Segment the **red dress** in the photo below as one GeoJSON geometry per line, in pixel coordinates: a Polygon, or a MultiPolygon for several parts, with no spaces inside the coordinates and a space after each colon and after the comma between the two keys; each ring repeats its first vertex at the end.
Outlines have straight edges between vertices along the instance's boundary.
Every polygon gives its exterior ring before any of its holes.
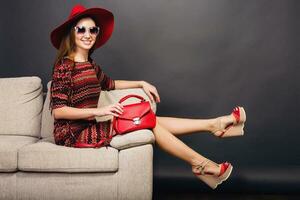
{"type": "MultiPolygon", "coordinates": [[[[52,78],[50,101],[50,105],[51,115],[53,109],[68,106],[78,108],[97,108],[98,101],[101,90],[111,90],[115,89],[115,85],[114,80],[107,76],[97,64],[92,60],[85,62],[74,62],[67,58],[63,58],[61,62],[54,67],[52,78]]],[[[111,121],[97,122],[94,118],[93,120],[83,119],[74,120],[62,119],[54,119],[54,137],[56,145],[62,145],[71,147],[78,141],[82,143],[94,144],[101,140],[109,137],[111,121]]]]}

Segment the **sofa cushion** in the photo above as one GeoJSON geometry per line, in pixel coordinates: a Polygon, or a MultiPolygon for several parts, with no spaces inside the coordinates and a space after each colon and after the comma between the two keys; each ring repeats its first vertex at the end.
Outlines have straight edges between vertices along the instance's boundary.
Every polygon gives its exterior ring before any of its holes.
{"type": "Polygon", "coordinates": [[[38,138],[29,136],[24,136],[4,135],[0,135],[0,172],[8,172],[17,171],[17,158],[18,154],[17,153],[20,148],[26,145],[34,143],[38,140],[38,138]]]}
{"type": "Polygon", "coordinates": [[[122,135],[115,135],[110,143],[110,145],[113,147],[120,150],[136,146],[144,145],[145,144],[154,143],[155,139],[154,135],[152,131],[147,129],[143,129],[141,130],[135,131],[122,135]]]}
{"type": "Polygon", "coordinates": [[[114,172],[118,170],[118,150],[114,148],[110,147],[93,148],[77,148],[62,146],[54,144],[54,137],[49,137],[44,139],[43,139],[34,144],[29,145],[24,147],[19,150],[18,159],[18,166],[19,170],[23,171],[44,172],[114,172]]]}
{"type": "Polygon", "coordinates": [[[41,79],[35,75],[30,77],[3,78],[0,78],[0,92],[1,96],[0,101],[0,135],[21,135],[34,136],[39,137],[40,135],[41,114],[43,104],[43,100],[41,79]]]}

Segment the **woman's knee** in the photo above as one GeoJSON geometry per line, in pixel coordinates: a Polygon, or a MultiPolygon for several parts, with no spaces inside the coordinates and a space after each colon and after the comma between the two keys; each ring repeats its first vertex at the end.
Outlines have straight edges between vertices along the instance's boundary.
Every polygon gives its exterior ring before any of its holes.
{"type": "Polygon", "coordinates": [[[161,120],[160,122],[161,118],[157,116],[156,117],[156,124],[154,128],[157,129],[161,128],[165,128],[161,122],[161,120]]]}
{"type": "Polygon", "coordinates": [[[161,117],[157,116],[156,117],[156,124],[160,123],[161,117]]]}

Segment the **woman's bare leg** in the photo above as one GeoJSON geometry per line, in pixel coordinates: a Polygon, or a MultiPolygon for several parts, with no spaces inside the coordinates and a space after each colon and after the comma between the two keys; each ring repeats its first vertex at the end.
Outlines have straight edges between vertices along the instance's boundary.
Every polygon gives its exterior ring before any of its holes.
{"type": "MultiPolygon", "coordinates": [[[[156,126],[153,130],[155,137],[156,142],[162,149],[170,154],[179,158],[194,166],[202,162],[207,159],[205,157],[196,152],[185,144],[175,136],[171,133],[162,125],[158,122],[157,122],[156,126]]],[[[210,162],[205,169],[205,172],[211,172],[215,174],[219,173],[219,168],[220,166],[213,162],[210,162]]]]}
{"type": "Polygon", "coordinates": [[[218,135],[217,132],[222,131],[224,131],[225,127],[229,124],[234,122],[235,118],[231,115],[227,115],[225,116],[208,119],[197,119],[181,118],[169,117],[157,116],[157,121],[166,129],[173,134],[177,136],[193,133],[203,131],[207,131],[215,134],[218,135]]]}

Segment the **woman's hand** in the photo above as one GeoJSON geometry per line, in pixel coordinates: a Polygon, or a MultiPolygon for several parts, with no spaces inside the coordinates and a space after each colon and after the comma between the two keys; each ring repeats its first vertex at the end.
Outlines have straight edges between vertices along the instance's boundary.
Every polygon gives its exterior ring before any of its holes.
{"type": "Polygon", "coordinates": [[[119,115],[123,113],[123,105],[120,104],[120,103],[117,103],[113,104],[99,108],[95,108],[94,114],[95,116],[99,116],[112,115],[118,117],[119,115]]]}
{"type": "Polygon", "coordinates": [[[160,98],[157,91],[156,87],[152,85],[145,81],[142,81],[141,85],[146,94],[147,94],[152,102],[154,101],[154,97],[155,98],[155,102],[158,103],[160,102],[160,98]]]}

